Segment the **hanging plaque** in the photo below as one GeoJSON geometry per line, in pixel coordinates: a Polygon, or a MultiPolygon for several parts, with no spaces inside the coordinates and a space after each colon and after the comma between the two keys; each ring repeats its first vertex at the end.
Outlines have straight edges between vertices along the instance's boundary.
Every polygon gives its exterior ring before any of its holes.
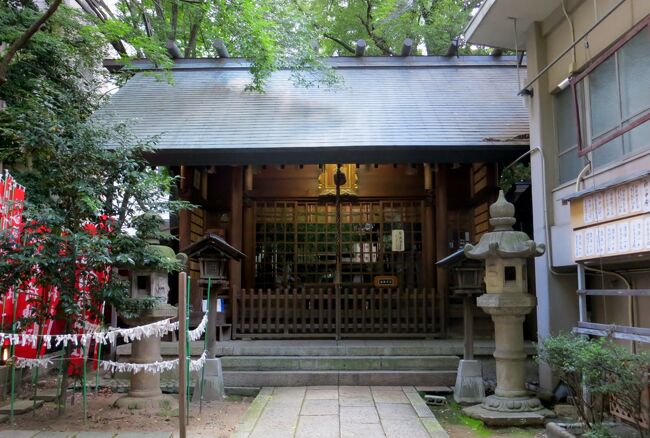
{"type": "Polygon", "coordinates": [[[392,230],[392,251],[397,252],[403,252],[405,249],[404,234],[404,230],[392,230]]]}

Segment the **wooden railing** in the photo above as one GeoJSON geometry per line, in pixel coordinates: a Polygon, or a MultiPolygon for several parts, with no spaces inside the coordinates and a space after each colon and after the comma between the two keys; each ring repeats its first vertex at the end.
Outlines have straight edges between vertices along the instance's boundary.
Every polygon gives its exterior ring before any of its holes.
{"type": "Polygon", "coordinates": [[[419,337],[436,335],[440,329],[436,317],[436,295],[434,289],[405,289],[343,288],[338,299],[334,288],[313,289],[240,290],[235,296],[233,311],[234,337],[240,338],[338,337],[419,337]]]}

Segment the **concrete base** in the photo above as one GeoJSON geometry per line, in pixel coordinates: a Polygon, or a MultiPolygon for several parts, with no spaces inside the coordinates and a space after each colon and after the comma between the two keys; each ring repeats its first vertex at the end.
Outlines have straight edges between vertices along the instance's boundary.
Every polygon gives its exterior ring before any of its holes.
{"type": "MultiPolygon", "coordinates": [[[[225,397],[225,393],[221,361],[218,357],[213,359],[207,359],[205,363],[203,388],[202,393],[202,397],[203,401],[214,401],[223,400],[225,397]]],[[[199,373],[193,396],[193,402],[199,402],[201,398],[201,373],[199,373]]]]}
{"type": "Polygon", "coordinates": [[[160,409],[165,411],[169,411],[178,409],[178,400],[173,396],[165,394],[152,397],[135,397],[128,395],[122,397],[116,400],[114,404],[115,407],[125,409],[160,409]]]}
{"type": "Polygon", "coordinates": [[[485,398],[485,387],[483,382],[481,362],[477,360],[460,360],[454,390],[454,400],[458,403],[481,403],[485,398]]]}

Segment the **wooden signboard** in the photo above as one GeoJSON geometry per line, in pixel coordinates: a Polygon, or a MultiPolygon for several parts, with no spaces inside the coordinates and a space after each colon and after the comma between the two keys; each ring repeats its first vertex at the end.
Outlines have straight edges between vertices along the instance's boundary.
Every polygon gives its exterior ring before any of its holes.
{"type": "Polygon", "coordinates": [[[573,254],[576,261],[587,260],[606,257],[635,254],[650,252],[650,178],[644,178],[598,191],[570,201],[571,224],[573,229],[573,254]]]}
{"type": "Polygon", "coordinates": [[[381,288],[394,288],[398,287],[399,282],[397,276],[387,275],[380,275],[374,277],[373,282],[374,287],[381,288]]]}

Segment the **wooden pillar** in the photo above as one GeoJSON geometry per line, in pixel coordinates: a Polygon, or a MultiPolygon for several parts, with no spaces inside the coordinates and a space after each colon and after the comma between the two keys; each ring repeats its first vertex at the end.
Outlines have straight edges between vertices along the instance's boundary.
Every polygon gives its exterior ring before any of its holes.
{"type": "MultiPolygon", "coordinates": [[[[435,220],[436,250],[435,259],[439,260],[447,256],[449,252],[448,244],[447,215],[447,164],[439,164],[436,166],[435,179],[435,220]]],[[[441,335],[446,336],[448,321],[448,282],[446,269],[438,267],[436,270],[436,288],[437,294],[440,299],[439,305],[441,328],[441,335]]]]}
{"type": "MultiPolygon", "coordinates": [[[[243,189],[243,170],[241,166],[236,166],[231,168],[231,197],[230,208],[229,243],[237,249],[242,249],[243,189]]],[[[235,298],[239,292],[242,284],[242,270],[241,263],[232,259],[229,263],[229,274],[230,292],[229,301],[230,307],[229,312],[230,320],[235,326],[236,308],[235,298]]]]}
{"type": "Polygon", "coordinates": [[[253,189],[253,168],[250,164],[245,170],[244,202],[243,203],[243,247],[242,251],[246,256],[243,260],[243,264],[242,283],[243,287],[247,289],[254,288],[255,262],[255,223],[253,203],[249,196],[250,193],[253,189]]]}
{"type": "Polygon", "coordinates": [[[434,248],[435,244],[434,223],[435,219],[434,212],[434,207],[433,178],[431,165],[428,163],[423,164],[424,178],[424,187],[426,192],[426,196],[424,209],[423,246],[423,279],[425,288],[430,289],[434,286],[434,264],[435,252],[434,248]]]}

